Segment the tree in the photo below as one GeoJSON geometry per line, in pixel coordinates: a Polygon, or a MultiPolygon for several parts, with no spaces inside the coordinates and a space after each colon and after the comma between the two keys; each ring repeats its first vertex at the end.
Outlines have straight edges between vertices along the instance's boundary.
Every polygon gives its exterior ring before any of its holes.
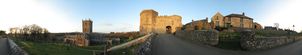
{"type": "Polygon", "coordinates": [[[1,30],[0,31],[0,35],[5,35],[6,34],[5,31],[1,30]]]}
{"type": "Polygon", "coordinates": [[[46,38],[48,42],[51,38],[52,41],[53,37],[52,39],[49,35],[50,32],[45,28],[43,28],[43,34],[45,40],[46,38]]]}
{"type": "Polygon", "coordinates": [[[29,32],[28,30],[29,34],[30,32],[31,40],[38,40],[42,38],[42,34],[43,28],[42,28],[39,26],[35,24],[31,25],[29,25],[29,32]]]}
{"type": "Polygon", "coordinates": [[[35,24],[31,24],[33,25],[26,25],[22,27],[18,27],[10,28],[10,34],[13,34],[18,35],[16,34],[21,35],[23,36],[19,36],[22,38],[20,39],[26,40],[37,41],[46,40],[48,37],[48,33],[49,33],[47,29],[45,28],[43,28],[35,24]]]}
{"type": "Polygon", "coordinates": [[[278,31],[279,28],[279,23],[274,23],[274,25],[278,31]]]}

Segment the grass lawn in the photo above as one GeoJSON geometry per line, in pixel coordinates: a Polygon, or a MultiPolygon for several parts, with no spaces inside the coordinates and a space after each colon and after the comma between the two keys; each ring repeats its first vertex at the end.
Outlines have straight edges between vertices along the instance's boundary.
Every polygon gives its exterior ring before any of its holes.
{"type": "Polygon", "coordinates": [[[95,50],[99,51],[103,50],[103,47],[105,46],[101,45],[91,46],[85,47],[81,47],[69,46],[62,43],[42,43],[38,42],[24,41],[17,40],[17,42],[15,39],[16,44],[17,44],[31,55],[93,55],[93,50],[95,50]]]}

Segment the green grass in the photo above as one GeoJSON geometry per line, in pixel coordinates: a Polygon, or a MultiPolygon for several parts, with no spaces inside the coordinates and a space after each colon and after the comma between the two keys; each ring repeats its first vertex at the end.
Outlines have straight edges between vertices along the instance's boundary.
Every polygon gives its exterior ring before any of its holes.
{"type": "Polygon", "coordinates": [[[15,39],[16,44],[17,44],[31,55],[91,55],[93,54],[93,50],[99,50],[99,51],[103,50],[103,46],[101,45],[94,46],[82,47],[69,46],[65,44],[61,43],[42,43],[38,42],[26,41],[17,40],[17,42],[15,39]]]}
{"type": "Polygon", "coordinates": [[[240,33],[238,32],[220,32],[219,35],[219,44],[216,46],[219,48],[233,50],[242,50],[240,43],[240,33]]]}

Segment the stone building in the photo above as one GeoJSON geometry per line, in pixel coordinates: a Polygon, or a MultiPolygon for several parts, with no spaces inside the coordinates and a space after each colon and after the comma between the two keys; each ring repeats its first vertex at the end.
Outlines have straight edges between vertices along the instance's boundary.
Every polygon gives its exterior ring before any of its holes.
{"type": "Polygon", "coordinates": [[[76,45],[77,46],[82,46],[80,47],[84,46],[88,46],[89,44],[88,36],[85,34],[84,33],[80,34],[68,35],[65,35],[64,42],[68,44],[76,45]]]}
{"type": "Polygon", "coordinates": [[[93,22],[89,19],[87,20],[82,20],[82,32],[85,33],[92,33],[92,24],[93,22]]]}
{"type": "Polygon", "coordinates": [[[254,22],[254,29],[263,29],[261,25],[258,23],[254,22]]]}
{"type": "Polygon", "coordinates": [[[265,26],[264,29],[267,30],[278,30],[278,28],[277,27],[269,26],[265,26]]]}
{"type": "Polygon", "coordinates": [[[181,21],[182,17],[177,15],[167,16],[158,16],[158,12],[155,11],[150,9],[151,10],[143,10],[140,14],[140,34],[145,34],[153,32],[156,33],[174,33],[176,30],[180,30],[181,29],[182,25],[181,21]]]}
{"type": "Polygon", "coordinates": [[[224,27],[224,29],[230,29],[228,28],[235,29],[239,28],[242,29],[240,28],[247,29],[263,29],[261,25],[255,22],[253,22],[253,19],[247,16],[246,17],[244,13],[240,14],[230,14],[226,16],[223,16],[221,13],[217,12],[213,17],[212,15],[211,22],[208,22],[208,21],[207,17],[205,20],[193,21],[189,23],[188,22],[185,26],[185,30],[202,30],[215,29],[221,31],[222,31],[224,27]],[[206,25],[203,24],[207,23],[206,24],[206,25]],[[204,29],[201,29],[202,28],[204,29]]]}
{"type": "Polygon", "coordinates": [[[253,28],[253,23],[254,23],[252,18],[245,16],[245,14],[243,13],[241,14],[232,14],[225,16],[224,20],[225,26],[225,27],[229,27],[242,28],[249,28],[249,29],[253,28]]]}
{"type": "Polygon", "coordinates": [[[211,29],[211,23],[208,22],[208,18],[206,18],[206,19],[194,21],[193,19],[191,23],[189,23],[185,24],[185,28],[187,29],[184,29],[188,31],[193,30],[207,30],[211,29]]]}
{"type": "Polygon", "coordinates": [[[224,27],[224,23],[225,25],[224,20],[224,16],[219,12],[217,12],[213,17],[212,15],[211,22],[214,24],[212,25],[211,25],[213,29],[216,29],[218,27],[224,27]]]}

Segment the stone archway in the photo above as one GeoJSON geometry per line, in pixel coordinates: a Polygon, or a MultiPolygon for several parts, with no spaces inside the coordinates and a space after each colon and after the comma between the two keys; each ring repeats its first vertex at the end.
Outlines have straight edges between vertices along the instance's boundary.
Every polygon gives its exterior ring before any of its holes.
{"type": "Polygon", "coordinates": [[[171,34],[172,32],[172,27],[170,26],[166,26],[166,33],[171,34]]]}

